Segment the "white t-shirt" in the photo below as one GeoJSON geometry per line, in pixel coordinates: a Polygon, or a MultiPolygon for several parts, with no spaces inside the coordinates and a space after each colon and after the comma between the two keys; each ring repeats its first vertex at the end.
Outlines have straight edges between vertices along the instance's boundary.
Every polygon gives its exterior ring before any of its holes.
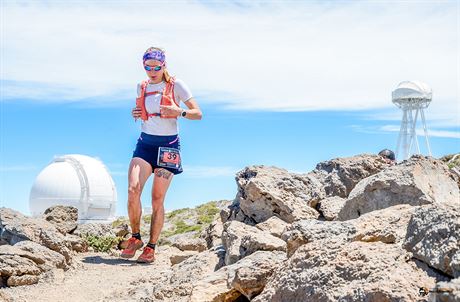
{"type": "MultiPolygon", "coordinates": [[[[152,135],[159,135],[166,136],[178,134],[179,130],[178,126],[177,119],[173,118],[161,118],[158,116],[152,116],[146,121],[142,121],[141,128],[142,132],[152,135]]],[[[180,105],[180,102],[185,102],[189,100],[193,97],[191,92],[187,85],[181,79],[175,79],[174,94],[176,102],[180,105]]],[[[156,94],[145,97],[145,106],[148,113],[160,113],[160,108],[161,94],[156,94]]],[[[145,92],[163,91],[166,82],[162,81],[161,83],[155,84],[148,84],[145,92]]],[[[141,93],[141,84],[138,84],[137,91],[139,97],[141,93]]]]}

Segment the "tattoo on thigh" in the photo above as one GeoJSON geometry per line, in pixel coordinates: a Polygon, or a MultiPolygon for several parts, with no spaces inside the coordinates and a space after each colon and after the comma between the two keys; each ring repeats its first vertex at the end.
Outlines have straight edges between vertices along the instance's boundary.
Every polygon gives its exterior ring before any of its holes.
{"type": "Polygon", "coordinates": [[[156,169],[155,174],[158,177],[162,177],[169,180],[172,174],[173,173],[165,169],[156,169]]]}

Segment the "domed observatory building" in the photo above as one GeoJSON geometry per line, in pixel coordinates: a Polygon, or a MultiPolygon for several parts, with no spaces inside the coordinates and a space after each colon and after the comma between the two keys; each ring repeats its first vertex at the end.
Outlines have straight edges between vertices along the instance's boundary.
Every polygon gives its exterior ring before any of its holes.
{"type": "Polygon", "coordinates": [[[52,162],[39,173],[31,189],[29,202],[30,210],[32,216],[41,216],[47,208],[56,205],[64,205],[73,206],[78,209],[78,223],[97,222],[109,222],[114,220],[117,200],[117,192],[114,182],[105,165],[99,160],[95,158],[83,155],[72,154],[55,157],[52,162]]]}

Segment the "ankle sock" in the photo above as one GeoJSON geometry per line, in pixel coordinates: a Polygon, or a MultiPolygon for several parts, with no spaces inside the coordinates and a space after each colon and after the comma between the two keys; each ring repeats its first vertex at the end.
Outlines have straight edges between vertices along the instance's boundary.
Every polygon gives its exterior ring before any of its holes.
{"type": "Polygon", "coordinates": [[[135,239],[141,240],[141,236],[140,233],[132,233],[132,237],[137,238],[135,239]]]}
{"type": "Polygon", "coordinates": [[[156,244],[150,243],[150,242],[146,245],[149,247],[153,249],[155,249],[156,244]]]}

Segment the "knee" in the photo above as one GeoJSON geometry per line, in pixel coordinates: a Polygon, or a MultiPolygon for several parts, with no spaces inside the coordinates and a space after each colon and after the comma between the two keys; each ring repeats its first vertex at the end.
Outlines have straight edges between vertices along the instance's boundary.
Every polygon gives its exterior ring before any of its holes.
{"type": "Polygon", "coordinates": [[[152,212],[157,212],[163,210],[164,210],[164,202],[163,204],[162,200],[160,200],[154,201],[156,200],[152,201],[152,212]]]}
{"type": "Polygon", "coordinates": [[[140,184],[129,184],[128,189],[128,197],[136,197],[140,196],[141,192],[141,188],[140,184]]]}

